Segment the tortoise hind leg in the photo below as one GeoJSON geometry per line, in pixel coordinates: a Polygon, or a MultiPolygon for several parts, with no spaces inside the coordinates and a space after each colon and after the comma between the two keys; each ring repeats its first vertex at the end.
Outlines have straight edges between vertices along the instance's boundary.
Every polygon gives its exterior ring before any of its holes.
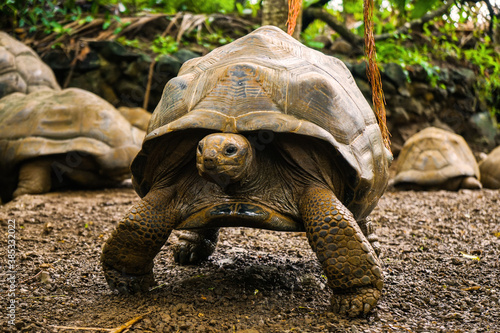
{"type": "Polygon", "coordinates": [[[332,300],[333,310],[352,317],[366,314],[375,307],[380,297],[383,285],[383,281],[380,264],[374,251],[358,225],[351,214],[335,196],[331,190],[320,188],[311,188],[306,190],[300,202],[299,208],[306,229],[306,233],[310,244],[322,265],[328,280],[328,284],[333,290],[334,294],[332,300]]]}
{"type": "Polygon", "coordinates": [[[465,189],[480,189],[482,188],[482,184],[481,183],[477,178],[470,176],[468,177],[464,177],[461,182],[460,188],[465,189]]]}
{"type": "Polygon", "coordinates": [[[175,261],[180,264],[186,265],[187,264],[197,264],[207,259],[215,250],[219,235],[219,228],[210,228],[212,229],[190,230],[183,230],[179,232],[178,237],[179,241],[173,248],[175,261]]]}
{"type": "Polygon", "coordinates": [[[111,289],[115,289],[124,294],[134,293],[138,291],[146,291],[155,284],[153,273],[153,260],[168,238],[175,225],[174,211],[169,209],[171,202],[171,193],[164,190],[158,190],[147,194],[140,202],[134,205],[121,221],[105,244],[101,256],[101,262],[105,277],[111,289]]]}
{"type": "Polygon", "coordinates": [[[14,198],[24,194],[41,194],[49,192],[51,188],[51,160],[40,158],[24,162],[20,167],[18,183],[17,189],[13,193],[14,198]]]}

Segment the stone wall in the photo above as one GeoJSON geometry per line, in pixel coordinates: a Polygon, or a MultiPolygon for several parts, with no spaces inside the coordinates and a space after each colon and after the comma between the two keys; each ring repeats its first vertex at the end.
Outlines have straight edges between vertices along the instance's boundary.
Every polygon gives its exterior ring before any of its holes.
{"type": "MultiPolygon", "coordinates": [[[[391,139],[393,152],[397,155],[404,141],[422,128],[433,126],[450,129],[463,136],[475,151],[488,151],[500,143],[500,136],[495,121],[490,116],[488,107],[481,103],[475,85],[478,78],[472,70],[458,67],[442,68],[439,74],[438,86],[434,87],[429,83],[428,75],[422,67],[416,66],[405,69],[396,64],[385,64],[381,73],[386,102],[388,127],[392,135],[391,139]]],[[[72,67],[73,55],[67,55],[60,51],[52,51],[41,57],[54,71],[61,86],[79,87],[96,93],[116,106],[143,106],[150,68],[152,60],[149,56],[127,50],[117,42],[88,42],[88,52],[82,61],[78,61],[72,67]]],[[[152,112],[159,101],[165,83],[176,75],[183,62],[200,55],[186,49],[181,49],[175,54],[162,56],[156,61],[153,71],[149,101],[147,109],[152,112]]],[[[371,103],[371,94],[365,71],[365,64],[346,62],[363,94],[371,103]]]]}
{"type": "MultiPolygon", "coordinates": [[[[476,88],[477,76],[471,69],[458,67],[441,68],[437,84],[431,85],[426,71],[420,65],[407,68],[407,73],[399,64],[390,63],[383,66],[381,74],[386,103],[388,127],[392,135],[391,139],[393,152],[397,155],[404,141],[419,130],[429,126],[434,126],[451,130],[465,137],[466,141],[477,151],[488,151],[500,143],[500,133],[496,124],[496,120],[491,117],[488,106],[481,102],[476,88]]],[[[367,99],[371,102],[371,92],[366,76],[364,63],[353,65],[347,64],[353,74],[358,85],[367,99]]]]}

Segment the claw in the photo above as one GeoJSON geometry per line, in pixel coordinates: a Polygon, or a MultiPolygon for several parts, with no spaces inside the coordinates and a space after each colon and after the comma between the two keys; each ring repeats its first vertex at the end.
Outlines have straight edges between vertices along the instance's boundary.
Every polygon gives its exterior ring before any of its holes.
{"type": "Polygon", "coordinates": [[[144,275],[136,276],[122,273],[108,266],[103,266],[105,277],[110,289],[116,290],[121,294],[127,295],[134,294],[142,292],[147,292],[152,287],[156,285],[153,274],[152,272],[144,275]]]}
{"type": "Polygon", "coordinates": [[[332,311],[350,317],[356,317],[362,315],[367,315],[376,305],[377,301],[380,296],[380,291],[373,288],[366,287],[362,288],[357,288],[348,293],[335,294],[332,298],[331,303],[332,311]]]}

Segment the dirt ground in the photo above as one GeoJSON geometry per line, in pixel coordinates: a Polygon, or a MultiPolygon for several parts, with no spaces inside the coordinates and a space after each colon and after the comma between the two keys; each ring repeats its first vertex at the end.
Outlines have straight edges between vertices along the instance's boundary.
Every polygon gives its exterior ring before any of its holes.
{"type": "Polygon", "coordinates": [[[375,311],[368,318],[348,319],[338,317],[329,310],[330,293],[320,267],[303,233],[283,233],[251,229],[224,229],[215,255],[200,266],[178,266],[173,261],[171,250],[166,245],[156,259],[155,271],[158,287],[146,294],[127,296],[117,295],[108,289],[100,269],[99,260],[102,245],[124,213],[139,198],[129,185],[119,188],[96,191],[67,191],[34,196],[24,196],[0,207],[2,231],[0,250],[2,269],[0,331],[41,332],[97,332],[99,328],[117,328],[133,319],[140,319],[128,327],[128,332],[385,332],[500,332],[500,191],[491,190],[448,192],[386,192],[372,215],[381,241],[385,280],[383,295],[375,311]],[[8,220],[15,220],[15,273],[8,272],[8,220]],[[9,301],[15,299],[15,326],[9,325],[9,301]]]}

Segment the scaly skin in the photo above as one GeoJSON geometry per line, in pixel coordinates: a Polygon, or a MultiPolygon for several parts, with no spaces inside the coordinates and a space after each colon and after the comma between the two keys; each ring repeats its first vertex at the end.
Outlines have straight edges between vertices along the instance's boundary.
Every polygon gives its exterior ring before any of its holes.
{"type": "Polygon", "coordinates": [[[383,281],[380,264],[376,255],[369,242],[365,237],[351,214],[335,196],[332,191],[324,188],[313,187],[305,191],[300,203],[300,210],[306,229],[306,233],[310,244],[322,265],[328,280],[328,285],[333,289],[334,295],[332,299],[333,310],[341,314],[353,317],[366,314],[375,307],[380,296],[383,285],[383,281]]]}
{"type": "Polygon", "coordinates": [[[151,192],[135,205],[131,209],[121,221],[104,246],[101,258],[101,262],[105,277],[111,289],[116,289],[121,293],[126,294],[149,290],[155,283],[152,270],[154,258],[168,238],[174,226],[174,219],[171,212],[167,208],[171,198],[170,192],[164,189],[151,192]]]}
{"type": "Polygon", "coordinates": [[[219,228],[213,229],[191,230],[182,230],[178,236],[179,242],[173,245],[174,258],[175,262],[185,265],[190,264],[197,264],[207,259],[215,250],[218,241],[219,233],[219,228]]]}

